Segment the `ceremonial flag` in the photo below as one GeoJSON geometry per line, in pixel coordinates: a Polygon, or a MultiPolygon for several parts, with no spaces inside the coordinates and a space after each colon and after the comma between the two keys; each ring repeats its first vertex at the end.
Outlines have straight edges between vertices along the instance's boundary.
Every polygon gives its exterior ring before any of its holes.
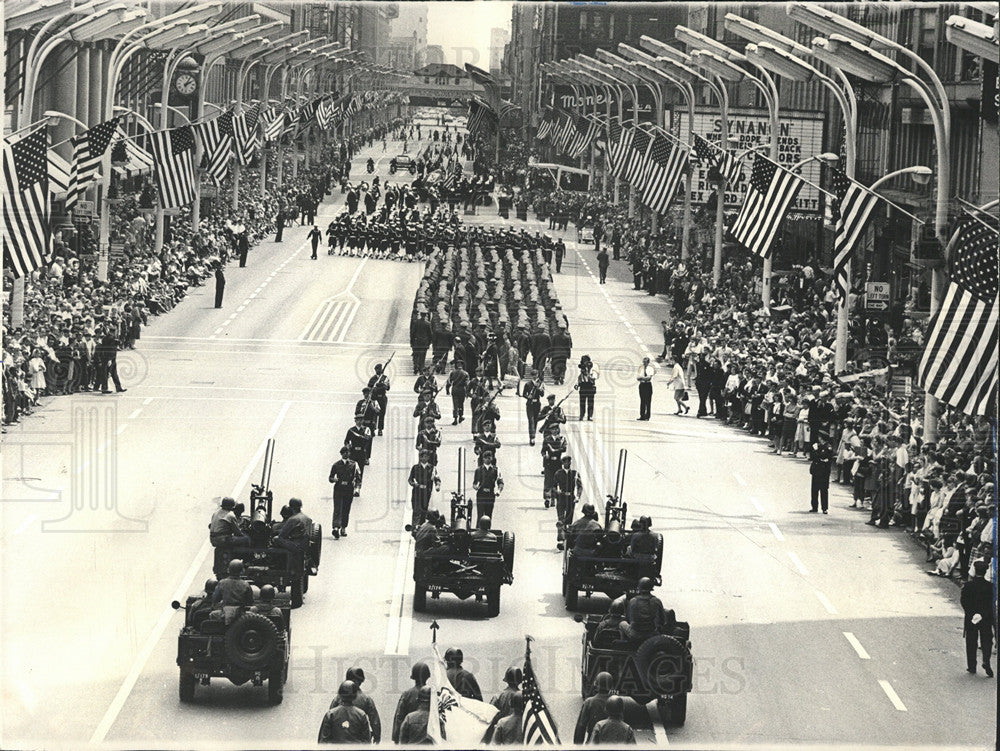
{"type": "Polygon", "coordinates": [[[43,126],[12,144],[5,138],[3,144],[4,199],[3,204],[3,243],[4,265],[11,270],[15,278],[23,277],[45,264],[51,252],[50,200],[47,153],[49,144],[48,128],[43,126]]]}
{"type": "Polygon", "coordinates": [[[236,156],[240,165],[249,165],[255,152],[260,146],[260,140],[258,126],[260,121],[261,107],[261,102],[254,102],[250,107],[233,118],[233,127],[236,156]]]}
{"type": "Polygon", "coordinates": [[[428,735],[438,745],[446,740],[447,745],[463,748],[473,748],[480,745],[486,732],[499,710],[491,704],[461,696],[450,683],[446,673],[446,666],[435,643],[432,647],[431,673],[429,683],[431,691],[431,702],[427,728],[428,735]]]}
{"type": "Polygon", "coordinates": [[[71,167],[69,162],[64,159],[52,148],[49,148],[47,157],[48,165],[47,169],[49,182],[49,191],[54,196],[61,194],[66,194],[69,188],[71,167]]]}
{"type": "Polygon", "coordinates": [[[284,118],[283,113],[271,109],[263,116],[262,125],[263,133],[265,141],[276,141],[281,137],[284,126],[284,118]]]}
{"type": "Polygon", "coordinates": [[[621,177],[631,151],[635,129],[630,126],[624,126],[613,123],[612,130],[616,126],[620,127],[620,132],[616,137],[612,131],[612,143],[609,150],[609,155],[611,159],[611,172],[615,178],[621,177]]]}
{"type": "Polygon", "coordinates": [[[778,230],[789,208],[804,183],[800,178],[789,171],[778,167],[775,163],[760,155],[756,155],[748,189],[739,213],[729,230],[734,239],[748,251],[764,258],[768,257],[778,230]]]}
{"type": "Polygon", "coordinates": [[[577,132],[569,152],[569,156],[576,158],[584,154],[591,144],[599,132],[600,126],[598,122],[584,118],[578,118],[576,126],[577,132]]]}
{"type": "Polygon", "coordinates": [[[574,118],[568,115],[563,115],[555,133],[554,142],[559,151],[566,151],[572,134],[574,129],[574,118]]]}
{"type": "Polygon", "coordinates": [[[119,118],[115,117],[88,130],[80,136],[72,138],[73,152],[69,182],[67,188],[66,209],[70,210],[85,191],[87,186],[98,177],[107,150],[118,127],[119,118]]]}
{"type": "Polygon", "coordinates": [[[632,185],[639,186],[640,179],[642,178],[648,152],[652,142],[652,137],[644,131],[635,127],[633,135],[624,175],[625,180],[632,185]]]}
{"type": "Polygon", "coordinates": [[[333,111],[334,107],[333,102],[328,100],[320,103],[316,110],[316,119],[321,128],[325,130],[331,126],[333,117],[333,111]]]}
{"type": "Polygon", "coordinates": [[[281,136],[287,135],[295,132],[297,124],[298,124],[301,116],[300,108],[295,107],[285,111],[283,115],[281,136]]]}
{"type": "Polygon", "coordinates": [[[151,133],[155,172],[155,179],[161,208],[177,208],[192,202],[195,197],[195,173],[193,160],[194,148],[194,135],[191,126],[185,125],[174,129],[151,133]]]}
{"type": "Polygon", "coordinates": [[[475,134],[485,125],[496,122],[496,114],[483,102],[477,98],[472,98],[469,103],[469,112],[467,120],[467,129],[470,134],[475,134]]]}
{"type": "Polygon", "coordinates": [[[465,63],[464,67],[471,80],[483,86],[485,95],[485,104],[496,112],[499,112],[501,101],[499,84],[490,73],[469,63],[465,63]]]}
{"type": "Polygon", "coordinates": [[[204,162],[207,166],[208,175],[220,186],[228,174],[229,162],[233,152],[233,139],[234,135],[233,116],[231,111],[227,111],[214,119],[196,124],[194,128],[202,144],[204,162]]]}
{"type": "Polygon", "coordinates": [[[527,746],[532,745],[549,744],[556,745],[560,743],[558,733],[554,722],[539,689],[530,660],[530,651],[526,651],[521,691],[524,701],[524,707],[522,718],[523,744],[527,746]]]}
{"type": "Polygon", "coordinates": [[[878,201],[878,196],[847,177],[845,173],[834,168],[832,187],[837,200],[834,248],[834,273],[835,283],[841,300],[847,300],[850,282],[846,267],[865,232],[878,201]]]}
{"type": "Polygon", "coordinates": [[[505,124],[518,123],[517,117],[521,111],[522,108],[506,100],[502,100],[500,103],[498,113],[498,119],[505,124]]]}
{"type": "Polygon", "coordinates": [[[642,196],[642,200],[654,213],[661,214],[667,210],[676,192],[682,176],[687,167],[690,151],[685,147],[673,143],[661,135],[656,135],[651,147],[642,196]]]}
{"type": "Polygon", "coordinates": [[[995,415],[997,407],[998,367],[998,232],[996,220],[991,218],[988,223],[967,213],[961,220],[951,242],[951,273],[944,300],[934,317],[918,371],[917,380],[922,388],[943,402],[969,415],[995,415]]]}
{"type": "Polygon", "coordinates": [[[154,165],[154,159],[151,153],[143,148],[120,127],[116,133],[116,139],[112,147],[111,161],[113,170],[126,176],[132,173],[147,172],[152,170],[154,165]]]}
{"type": "Polygon", "coordinates": [[[738,160],[728,151],[712,145],[700,135],[695,134],[695,154],[708,170],[714,168],[726,181],[729,186],[733,185],[740,177],[742,170],[742,162],[738,160]]]}

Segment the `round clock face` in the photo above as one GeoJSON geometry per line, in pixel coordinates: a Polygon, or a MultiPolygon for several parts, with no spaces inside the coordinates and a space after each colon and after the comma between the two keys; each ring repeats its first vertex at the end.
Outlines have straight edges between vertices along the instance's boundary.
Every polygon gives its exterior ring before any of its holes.
{"type": "Polygon", "coordinates": [[[175,80],[175,89],[181,94],[186,96],[193,94],[196,89],[197,85],[196,79],[192,74],[182,73],[175,80]]]}

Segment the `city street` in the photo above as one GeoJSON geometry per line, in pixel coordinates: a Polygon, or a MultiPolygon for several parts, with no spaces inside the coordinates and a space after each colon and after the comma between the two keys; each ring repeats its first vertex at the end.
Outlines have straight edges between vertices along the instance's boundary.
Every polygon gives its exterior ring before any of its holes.
{"type": "MultiPolygon", "coordinates": [[[[505,667],[520,663],[529,634],[537,679],[565,745],[571,742],[580,703],[580,640],[583,628],[562,605],[554,511],[542,508],[539,450],[528,446],[523,400],[507,392],[500,399],[498,466],[507,482],[493,517],[494,527],[517,534],[514,582],[502,589],[500,617],[487,619],[484,604],[445,595],[414,614],[408,473],[416,457],[408,325],[423,264],[325,255],[310,261],[306,227],[295,226],[251,250],[246,269],[228,265],[224,306],[214,310],[211,281],[145,328],[135,349],[118,355],[125,394],[61,396],[6,433],[1,523],[3,560],[3,731],[4,747],[79,746],[92,740],[129,748],[226,746],[300,748],[314,743],[319,723],[348,667],[362,666],[388,741],[397,696],[408,686],[411,663],[429,657],[434,620],[441,647],[460,646],[487,699],[500,691],[505,667]],[[267,707],[265,689],[216,680],[188,705],[177,700],[176,634],[184,619],[169,604],[199,591],[212,569],[207,524],[222,495],[246,501],[270,436],[277,442],[271,485],[277,503],[296,496],[324,531],[322,563],[301,608],[293,611],[291,667],[283,704],[267,707]],[[371,368],[394,353],[386,432],[375,444],[347,539],[331,539],[331,487],[326,479],[371,368]]],[[[573,230],[564,233],[570,252],[554,284],[573,335],[570,376],[584,353],[600,367],[594,422],[578,422],[575,394],[566,401],[569,450],[584,477],[584,499],[600,505],[613,488],[619,449],[629,450],[624,495],[630,518],[646,513],[666,539],[659,598],[690,626],[696,678],[684,727],[663,729],[651,706],[626,708],[641,743],[685,747],[832,745],[990,747],[995,734],[996,683],[963,672],[962,612],[954,583],[924,576],[923,550],[901,532],[867,527],[843,486],[833,486],[829,516],[809,514],[809,462],[771,456],[766,441],[710,420],[676,416],[662,371],[654,383],[652,420],[639,423],[635,371],[643,355],[659,355],[661,320],[669,316],[666,300],[634,291],[625,263],[613,261],[607,285],[598,285],[594,246],[576,244],[573,230]]],[[[456,449],[472,447],[469,429],[442,420],[441,488],[431,504],[444,512],[456,480],[456,449]]],[[[400,142],[356,153],[351,176],[362,180],[365,160],[373,155],[382,181],[400,142]]],[[[323,229],[344,202],[337,189],[321,206],[316,222],[323,229]]],[[[499,224],[495,202],[464,221],[499,224]]],[[[597,595],[580,610],[603,614],[608,599],[597,595]]],[[[549,230],[533,220],[506,222],[530,232],[549,230]]],[[[571,388],[545,384],[561,398],[571,388]]],[[[438,399],[446,418],[451,400],[438,399]]]]}

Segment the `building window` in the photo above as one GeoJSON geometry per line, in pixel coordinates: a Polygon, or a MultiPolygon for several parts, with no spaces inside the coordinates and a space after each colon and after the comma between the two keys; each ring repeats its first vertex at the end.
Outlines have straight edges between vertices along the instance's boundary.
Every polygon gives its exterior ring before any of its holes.
{"type": "Polygon", "coordinates": [[[454,84],[457,86],[461,84],[461,79],[457,77],[454,80],[454,84]]]}
{"type": "Polygon", "coordinates": [[[585,36],[587,33],[588,15],[586,11],[581,11],[579,18],[579,33],[581,37],[585,36]]]}
{"type": "Polygon", "coordinates": [[[608,39],[615,39],[615,15],[612,13],[608,18],[608,39]]]}

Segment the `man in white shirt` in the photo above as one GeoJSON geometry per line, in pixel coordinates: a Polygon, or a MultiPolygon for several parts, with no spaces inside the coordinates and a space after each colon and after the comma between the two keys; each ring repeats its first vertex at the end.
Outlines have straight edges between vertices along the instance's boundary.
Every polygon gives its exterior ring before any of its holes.
{"type": "Polygon", "coordinates": [[[642,363],[638,369],[637,375],[640,403],[640,414],[637,419],[641,421],[649,421],[651,414],[652,386],[652,379],[655,374],[657,369],[650,361],[650,357],[644,357],[642,363]]]}
{"type": "Polygon", "coordinates": [[[687,388],[683,368],[671,357],[666,360],[666,365],[669,376],[667,383],[668,388],[672,383],[674,387],[674,398],[677,405],[677,415],[689,412],[690,408],[684,403],[687,388]]]}

